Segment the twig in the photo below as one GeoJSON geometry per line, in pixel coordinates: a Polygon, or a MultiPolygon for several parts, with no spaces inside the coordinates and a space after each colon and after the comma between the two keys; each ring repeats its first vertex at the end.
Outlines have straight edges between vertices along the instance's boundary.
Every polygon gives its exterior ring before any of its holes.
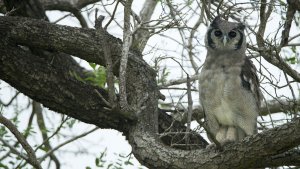
{"type": "Polygon", "coordinates": [[[39,161],[37,159],[35,155],[35,153],[31,146],[28,143],[24,137],[18,130],[14,124],[9,120],[5,118],[1,113],[0,115],[0,123],[1,123],[9,129],[14,135],[20,143],[27,153],[28,159],[28,163],[29,163],[34,167],[38,169],[42,169],[42,168],[39,161]]]}
{"type": "MultiPolygon", "coordinates": [[[[8,147],[10,150],[8,153],[13,152],[11,153],[18,155],[16,156],[20,157],[26,161],[27,161],[29,160],[26,155],[27,154],[24,154],[18,151],[15,147],[16,146],[11,145],[7,142],[1,137],[0,136],[0,141],[2,142],[4,146],[8,147]]],[[[0,159],[1,160],[5,158],[2,158],[6,156],[4,156],[0,159]]],[[[6,154],[7,156],[10,154],[6,154]]]]}
{"type": "Polygon", "coordinates": [[[120,1],[121,0],[117,0],[117,2],[113,12],[110,18],[110,19],[104,27],[104,28],[102,29],[107,30],[107,28],[114,18],[118,5],[120,1]]]}
{"type": "Polygon", "coordinates": [[[99,129],[100,128],[96,127],[95,128],[89,131],[75,137],[62,143],[54,148],[50,151],[45,154],[41,157],[38,159],[41,161],[45,160],[46,158],[52,154],[52,153],[65,145],[66,145],[74,141],[87,135],[99,129]]]}
{"type": "MultiPolygon", "coordinates": [[[[188,91],[187,89],[188,101],[188,112],[187,123],[186,132],[188,133],[190,132],[191,122],[193,110],[193,104],[191,92],[191,83],[188,73],[187,75],[187,87],[188,91]]],[[[186,144],[189,144],[189,134],[188,134],[184,137],[186,137],[185,140],[186,140],[186,144]]]]}
{"type": "Polygon", "coordinates": [[[191,31],[188,42],[188,55],[190,59],[191,64],[195,72],[197,73],[198,69],[198,67],[194,60],[193,51],[194,48],[192,44],[195,34],[197,30],[201,23],[203,23],[204,11],[203,7],[201,10],[201,14],[198,19],[193,28],[191,31]]]}
{"type": "MultiPolygon", "coordinates": [[[[173,87],[159,87],[159,89],[172,90],[189,90],[187,88],[173,87]]],[[[191,89],[191,91],[199,91],[196,89],[191,89]]]]}
{"type": "Polygon", "coordinates": [[[94,90],[98,96],[99,96],[106,106],[111,107],[110,103],[102,96],[100,92],[99,93],[97,89],[94,89],[94,90]]]}
{"type": "Polygon", "coordinates": [[[296,38],[300,37],[300,33],[298,34],[294,35],[296,36],[290,37],[290,39],[288,40],[289,42],[296,38]]]}
{"type": "MultiPolygon", "coordinates": [[[[49,140],[50,140],[50,137],[48,137],[47,130],[47,128],[44,120],[43,113],[42,109],[41,104],[35,101],[33,101],[32,104],[32,111],[36,114],[36,118],[38,126],[42,136],[43,141],[42,145],[38,146],[35,151],[43,145],[44,145],[44,147],[43,151],[45,151],[46,152],[51,150],[52,148],[52,147],[49,140]]],[[[56,168],[60,168],[60,164],[61,165],[58,159],[55,154],[51,154],[50,157],[51,160],[55,163],[56,167],[56,168]]]]}
{"type": "Polygon", "coordinates": [[[17,91],[15,95],[12,97],[8,103],[3,103],[0,99],[0,105],[3,105],[5,107],[9,106],[19,94],[21,92],[17,91]]]}
{"type": "MultiPolygon", "coordinates": [[[[187,78],[180,78],[182,79],[171,80],[163,84],[161,84],[157,85],[161,88],[175,85],[181,84],[186,82],[187,80],[187,78]]],[[[198,74],[197,74],[190,76],[190,81],[194,81],[199,79],[198,74]]]]}
{"type": "Polygon", "coordinates": [[[64,123],[65,125],[65,122],[70,118],[67,118],[63,119],[61,123],[57,128],[53,133],[51,133],[53,134],[48,137],[46,138],[48,139],[44,139],[42,144],[41,144],[35,148],[35,152],[36,151],[41,147],[52,138],[58,133],[63,126],[64,123]]]}
{"type": "Polygon", "coordinates": [[[300,43],[289,43],[291,44],[287,44],[284,46],[300,46],[300,43]]]}
{"type": "Polygon", "coordinates": [[[55,24],[68,17],[69,16],[73,15],[74,14],[70,13],[68,14],[67,14],[53,22],[51,23],[55,24]]]}

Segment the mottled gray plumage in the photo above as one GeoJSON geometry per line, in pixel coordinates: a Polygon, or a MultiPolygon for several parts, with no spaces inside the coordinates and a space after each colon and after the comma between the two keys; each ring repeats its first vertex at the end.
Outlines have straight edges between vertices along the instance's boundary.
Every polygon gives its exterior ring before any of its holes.
{"type": "Polygon", "coordinates": [[[245,26],[240,23],[229,22],[216,17],[208,29],[205,40],[207,51],[207,56],[199,77],[200,100],[205,112],[206,123],[209,131],[221,145],[225,144],[227,142],[237,141],[242,139],[248,135],[252,135],[258,131],[256,126],[261,97],[259,87],[259,82],[257,76],[255,67],[251,61],[245,56],[246,46],[246,39],[244,33],[245,26]]]}

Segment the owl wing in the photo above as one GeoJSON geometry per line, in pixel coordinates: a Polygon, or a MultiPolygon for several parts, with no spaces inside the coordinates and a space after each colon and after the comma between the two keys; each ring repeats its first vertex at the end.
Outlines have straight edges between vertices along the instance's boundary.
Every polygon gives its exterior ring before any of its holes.
{"type": "Polygon", "coordinates": [[[258,79],[255,66],[252,61],[247,58],[246,57],[243,65],[242,68],[240,75],[242,83],[242,87],[252,93],[256,101],[258,107],[259,109],[262,97],[262,96],[261,92],[259,88],[259,79],[258,79]]]}

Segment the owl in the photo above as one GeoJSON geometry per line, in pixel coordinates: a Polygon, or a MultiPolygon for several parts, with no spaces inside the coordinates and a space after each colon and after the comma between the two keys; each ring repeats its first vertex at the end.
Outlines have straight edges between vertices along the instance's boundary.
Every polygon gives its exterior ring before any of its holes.
{"type": "Polygon", "coordinates": [[[246,40],[244,32],[245,26],[241,23],[230,22],[223,20],[219,17],[216,17],[212,22],[206,34],[205,41],[205,45],[207,49],[207,55],[199,77],[200,101],[205,113],[205,124],[211,137],[213,137],[222,146],[227,143],[234,142],[241,140],[245,137],[252,134],[257,133],[257,120],[261,99],[261,93],[259,87],[259,81],[256,73],[256,69],[252,62],[246,57],[246,40]]]}

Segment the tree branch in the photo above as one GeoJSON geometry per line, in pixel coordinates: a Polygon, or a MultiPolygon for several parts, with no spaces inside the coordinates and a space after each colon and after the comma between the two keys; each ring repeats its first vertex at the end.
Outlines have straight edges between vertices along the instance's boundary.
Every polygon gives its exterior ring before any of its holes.
{"type": "Polygon", "coordinates": [[[42,168],[39,161],[37,159],[35,155],[35,153],[32,148],[28,143],[25,138],[18,130],[12,122],[4,117],[4,116],[0,114],[0,123],[1,123],[11,131],[20,143],[27,153],[28,158],[28,162],[33,166],[38,169],[42,169],[42,168]]]}
{"type": "MultiPolygon", "coordinates": [[[[155,135],[144,135],[148,133],[136,133],[134,141],[138,141],[138,144],[132,144],[134,153],[137,158],[145,163],[150,168],[159,168],[164,169],[168,168],[177,169],[183,168],[196,169],[202,168],[209,169],[214,169],[219,167],[224,169],[245,168],[267,167],[269,164],[264,163],[267,158],[270,162],[270,156],[276,155],[288,150],[300,144],[300,120],[299,118],[292,122],[246,138],[241,142],[235,144],[231,144],[224,147],[224,151],[220,152],[213,151],[210,149],[185,151],[168,148],[156,141],[155,135]]],[[[281,164],[286,165],[297,165],[298,161],[291,160],[289,161],[281,161],[281,164]]]]}
{"type": "Polygon", "coordinates": [[[45,160],[47,157],[52,155],[55,151],[64,146],[70,143],[79,139],[80,138],[84,137],[89,134],[99,129],[100,128],[96,127],[95,128],[90,130],[90,131],[85,132],[81,134],[66,141],[60,144],[49,151],[41,157],[39,158],[41,162],[42,161],[45,160]]]}
{"type": "MultiPolygon", "coordinates": [[[[1,41],[0,50],[0,78],[35,100],[40,102],[51,109],[58,112],[66,114],[79,120],[87,123],[91,123],[103,128],[113,128],[126,133],[128,119],[116,112],[112,112],[105,109],[106,105],[94,90],[96,89],[104,97],[108,98],[108,94],[105,90],[80,81],[71,75],[71,71],[70,67],[56,62],[60,59],[55,57],[65,57],[63,56],[54,54],[53,61],[49,61],[33,54],[16,46],[2,44],[7,42],[8,37],[4,34],[3,27],[1,20],[0,27],[1,31],[0,36],[5,38],[5,42],[1,41]],[[45,95],[39,94],[41,93],[45,93],[45,95]]],[[[38,40],[37,36],[41,37],[42,32],[37,32],[36,36],[32,39],[38,40]]],[[[85,47],[81,45],[73,46],[74,51],[78,48],[85,47]]],[[[71,32],[69,37],[65,35],[65,38],[73,37],[71,32]]],[[[39,24],[37,23],[33,27],[37,28],[39,24]]],[[[96,50],[96,40],[93,46],[96,50]]],[[[42,31],[43,27],[39,27],[39,31],[42,31]]],[[[0,17],[0,20],[6,18],[9,17],[0,17]]],[[[13,20],[18,18],[10,17],[13,20]]],[[[42,23],[50,25],[49,23],[43,22],[42,23]]],[[[24,24],[24,20],[19,22],[24,24]]],[[[97,62],[95,57],[93,60],[97,62]]],[[[43,38],[46,42],[46,37],[43,38]]],[[[32,33],[31,36],[35,36],[32,33]]],[[[29,20],[24,18],[22,19],[29,20]]]]}
{"type": "Polygon", "coordinates": [[[132,33],[130,29],[130,18],[131,10],[132,0],[128,0],[125,2],[124,9],[124,20],[123,35],[123,39],[122,54],[120,62],[119,77],[120,88],[119,86],[120,93],[120,107],[125,111],[130,111],[127,99],[127,93],[126,84],[127,86],[126,80],[127,80],[126,76],[127,70],[126,72],[127,67],[129,51],[130,47],[132,43],[132,33]]]}
{"type": "Polygon", "coordinates": [[[132,44],[132,48],[133,48],[141,52],[143,51],[150,37],[150,33],[148,29],[142,28],[142,27],[147,26],[149,25],[144,23],[149,22],[154,11],[158,1],[154,0],[146,0],[143,5],[142,9],[140,12],[141,24],[140,22],[141,27],[138,28],[135,32],[133,37],[132,44]]]}
{"type": "MultiPolygon", "coordinates": [[[[47,128],[44,119],[43,115],[42,108],[41,104],[35,101],[33,101],[32,104],[32,111],[36,114],[36,118],[38,126],[42,136],[44,148],[42,149],[46,152],[50,151],[52,150],[52,146],[51,146],[49,138],[47,132],[47,128]]],[[[55,163],[56,169],[60,169],[60,162],[54,153],[50,154],[50,159],[55,163]]],[[[41,147],[40,145],[39,147],[41,147]]]]}
{"type": "Polygon", "coordinates": [[[76,9],[80,9],[90,4],[91,4],[101,1],[99,0],[54,0],[56,1],[50,0],[41,0],[43,5],[46,10],[53,10],[70,11],[71,13],[71,10],[76,9]]]}
{"type": "Polygon", "coordinates": [[[286,19],[284,25],[284,30],[282,31],[282,35],[281,39],[280,46],[282,46],[282,47],[288,44],[290,29],[292,24],[293,18],[295,14],[296,10],[295,6],[292,5],[294,4],[289,3],[289,2],[288,0],[288,5],[286,15],[286,19]]]}

